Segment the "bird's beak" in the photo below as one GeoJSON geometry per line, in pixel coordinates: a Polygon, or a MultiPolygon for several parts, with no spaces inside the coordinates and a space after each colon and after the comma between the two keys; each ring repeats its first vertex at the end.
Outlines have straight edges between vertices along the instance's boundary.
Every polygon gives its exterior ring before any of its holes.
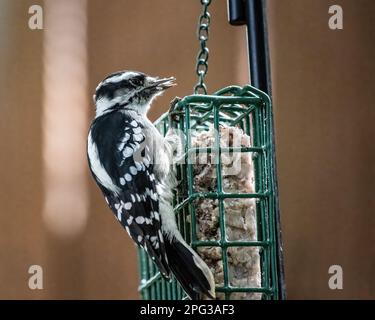
{"type": "Polygon", "coordinates": [[[170,78],[157,79],[153,80],[148,88],[152,88],[156,90],[157,91],[163,91],[171,87],[176,85],[176,79],[173,77],[168,77],[170,78]]]}

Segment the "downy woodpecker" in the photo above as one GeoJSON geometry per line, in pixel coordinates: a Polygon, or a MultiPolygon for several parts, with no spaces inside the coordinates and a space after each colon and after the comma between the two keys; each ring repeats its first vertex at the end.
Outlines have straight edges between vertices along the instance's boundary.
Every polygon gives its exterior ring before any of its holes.
{"type": "Polygon", "coordinates": [[[152,77],[140,72],[122,71],[111,74],[98,84],[94,97],[96,115],[91,125],[88,136],[88,161],[92,175],[102,192],[109,207],[137,245],[143,247],[158,267],[164,278],[169,279],[171,271],[192,300],[206,297],[215,298],[215,287],[213,275],[207,265],[184,240],[178,230],[172,205],[173,191],[177,186],[173,161],[173,154],[182,141],[171,129],[164,138],[146,116],[153,100],[165,90],[175,84],[175,78],[162,78],[152,77]]]}

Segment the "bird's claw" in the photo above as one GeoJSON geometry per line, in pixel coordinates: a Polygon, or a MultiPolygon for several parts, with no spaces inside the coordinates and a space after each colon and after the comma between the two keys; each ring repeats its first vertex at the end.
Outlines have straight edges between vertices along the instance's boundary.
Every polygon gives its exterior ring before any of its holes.
{"type": "Polygon", "coordinates": [[[168,111],[168,115],[169,121],[170,124],[177,119],[177,115],[172,112],[174,112],[177,105],[182,99],[179,97],[175,97],[170,103],[170,107],[168,111]]]}
{"type": "Polygon", "coordinates": [[[181,98],[176,96],[175,98],[171,100],[170,104],[169,113],[172,113],[173,112],[175,108],[179,101],[180,102],[182,100],[181,98]]]}

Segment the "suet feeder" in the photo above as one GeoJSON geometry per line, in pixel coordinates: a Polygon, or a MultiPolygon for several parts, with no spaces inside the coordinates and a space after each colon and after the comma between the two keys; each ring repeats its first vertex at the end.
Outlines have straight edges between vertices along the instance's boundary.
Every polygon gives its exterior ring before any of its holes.
{"type": "MultiPolygon", "coordinates": [[[[184,98],[176,105],[173,120],[169,121],[168,113],[155,122],[157,127],[164,135],[171,124],[183,132],[186,138],[184,153],[178,164],[179,187],[175,199],[175,213],[181,233],[198,253],[218,248],[220,253],[218,260],[222,261],[223,281],[216,288],[217,295],[227,299],[239,297],[234,294],[244,293],[241,297],[246,297],[245,293],[259,293],[258,297],[265,299],[273,299],[278,297],[278,280],[276,246],[275,214],[275,191],[273,177],[274,165],[273,156],[272,121],[271,102],[266,94],[250,86],[240,87],[232,86],[223,89],[212,95],[191,95],[184,98]],[[254,192],[250,193],[227,191],[223,183],[227,173],[223,172],[223,155],[230,155],[234,160],[237,155],[247,154],[251,157],[254,174],[254,192]],[[230,255],[233,248],[242,248],[244,254],[247,249],[254,250],[259,257],[259,286],[233,286],[234,272],[231,272],[230,255]],[[236,199],[253,199],[256,207],[255,214],[256,228],[252,230],[244,230],[243,234],[249,233],[249,237],[241,237],[241,239],[230,239],[227,234],[230,227],[228,223],[232,209],[225,203],[236,199]],[[207,240],[199,229],[202,220],[197,212],[205,199],[211,199],[218,202],[218,237],[207,240]],[[197,156],[212,154],[206,165],[215,165],[215,182],[209,190],[202,191],[197,184],[194,174],[201,163],[195,161],[197,156]],[[223,147],[220,131],[223,128],[237,128],[250,138],[251,146],[233,146],[223,147]],[[209,147],[194,147],[194,141],[204,132],[214,132],[213,145],[209,147]]],[[[186,295],[176,281],[169,282],[162,279],[153,263],[141,248],[139,254],[141,270],[141,278],[140,293],[144,299],[185,299],[186,295]]],[[[249,266],[246,272],[252,272],[257,266],[249,266]]],[[[235,167],[233,174],[235,177],[237,169],[235,167]]],[[[210,263],[206,260],[207,264],[211,267],[210,263]]],[[[240,160],[239,165],[244,165],[240,160]]]]}

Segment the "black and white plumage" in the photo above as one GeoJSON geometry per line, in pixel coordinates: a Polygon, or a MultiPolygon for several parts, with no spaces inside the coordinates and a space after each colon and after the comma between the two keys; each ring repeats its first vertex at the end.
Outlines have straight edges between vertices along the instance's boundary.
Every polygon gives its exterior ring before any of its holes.
{"type": "Polygon", "coordinates": [[[177,228],[172,205],[173,189],[177,186],[173,164],[173,153],[181,144],[179,137],[170,130],[164,138],[149,120],[147,114],[152,100],[174,84],[174,78],[166,78],[162,79],[151,77],[139,72],[122,71],[111,74],[98,85],[94,98],[96,109],[96,116],[90,128],[88,139],[88,158],[90,169],[108,204],[121,224],[137,244],[145,249],[156,264],[164,277],[169,279],[171,270],[191,299],[197,299],[205,295],[212,298],[215,296],[213,276],[208,267],[192,248],[187,245],[177,228]]]}

